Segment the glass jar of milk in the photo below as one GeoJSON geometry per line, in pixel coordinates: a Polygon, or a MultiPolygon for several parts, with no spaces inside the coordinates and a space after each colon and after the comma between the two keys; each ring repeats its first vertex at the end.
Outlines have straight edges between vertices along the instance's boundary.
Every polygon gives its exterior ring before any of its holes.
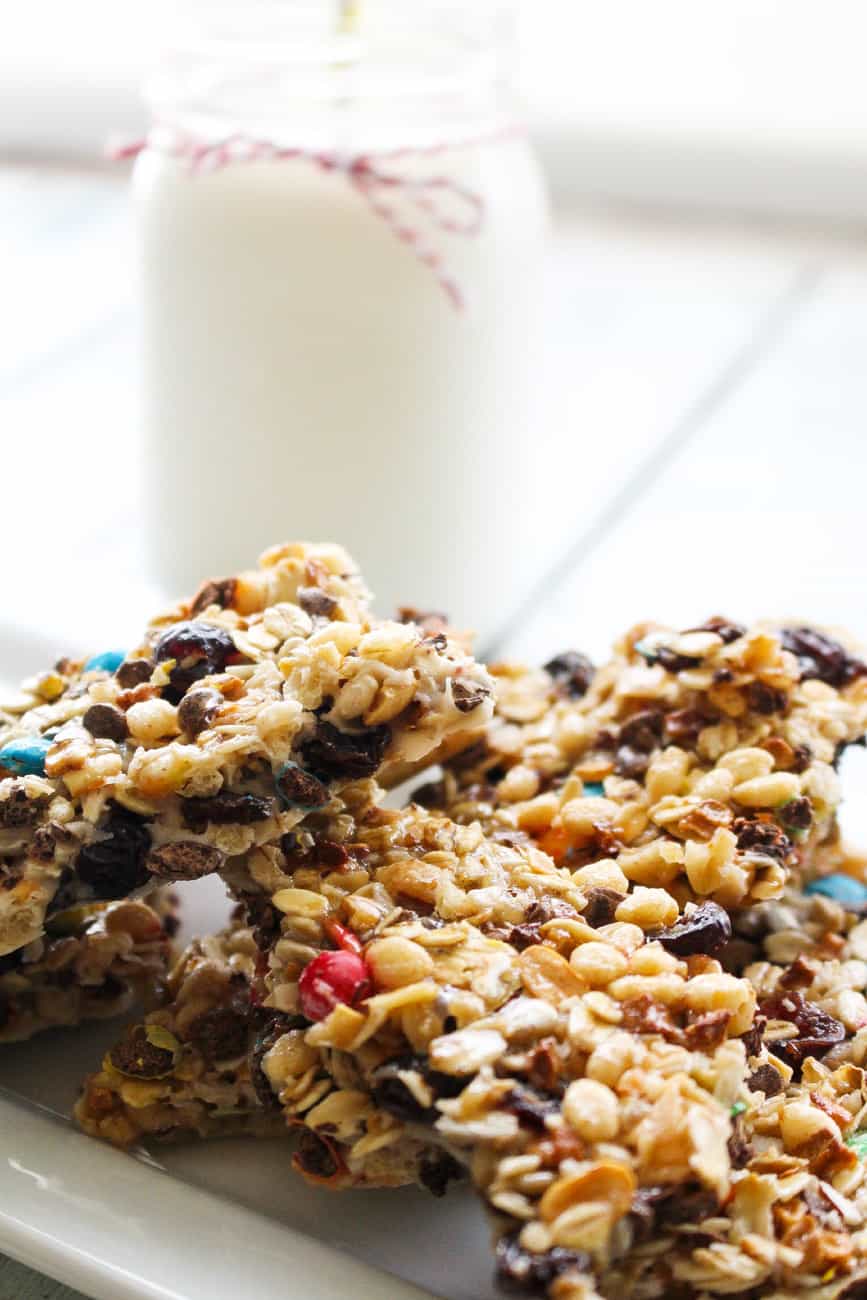
{"type": "Polygon", "coordinates": [[[533,379],[533,327],[546,206],[537,166],[513,112],[505,84],[508,18],[501,4],[390,0],[335,4],[320,0],[260,0],[226,5],[209,1],[185,7],[186,23],[148,88],[155,124],[136,163],[134,181],[141,229],[147,488],[155,576],[173,595],[188,591],[206,574],[231,573],[271,543],[292,538],[340,540],[360,561],[384,615],[401,606],[441,610],[488,641],[516,609],[534,575],[534,542],[521,525],[534,447],[528,401],[533,379]]]}

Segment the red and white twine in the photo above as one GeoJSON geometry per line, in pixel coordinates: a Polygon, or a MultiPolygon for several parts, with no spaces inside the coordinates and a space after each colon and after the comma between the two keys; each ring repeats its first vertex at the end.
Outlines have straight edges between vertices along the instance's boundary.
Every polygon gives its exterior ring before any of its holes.
{"type": "MultiPolygon", "coordinates": [[[[456,236],[473,237],[481,233],[485,212],[483,197],[444,174],[418,178],[390,169],[403,158],[436,155],[456,146],[449,142],[420,148],[403,148],[380,153],[343,156],[335,151],[286,147],[236,134],[218,141],[200,141],[175,130],[155,127],[145,138],[111,149],[111,156],[117,160],[133,159],[147,147],[187,162],[193,174],[209,173],[236,164],[265,161],[307,161],[324,171],[342,173],[376,216],[384,222],[395,238],[408,247],[419,262],[429,269],[454,308],[462,311],[465,300],[456,279],[448,273],[443,256],[427,239],[424,229],[404,219],[392,196],[409,202],[419,215],[427,220],[428,228],[456,236]]],[[[497,132],[483,138],[488,141],[507,132],[497,132]]]]}

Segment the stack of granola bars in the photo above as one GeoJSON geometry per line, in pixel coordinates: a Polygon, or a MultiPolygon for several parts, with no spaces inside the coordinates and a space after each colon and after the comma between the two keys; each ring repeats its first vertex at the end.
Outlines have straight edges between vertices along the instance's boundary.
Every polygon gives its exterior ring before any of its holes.
{"type": "Polygon", "coordinates": [[[867,1291],[867,884],[838,837],[839,757],[867,734],[867,667],[837,634],[803,626],[741,626],[718,617],[682,632],[646,624],[630,630],[601,667],[570,651],[539,668],[478,664],[442,616],[403,610],[399,622],[376,619],[355,565],[339,547],[292,544],[267,552],[257,570],[204,584],[193,599],[154,620],[133,652],[68,663],[28,682],[0,723],[0,1037],[15,1038],[150,997],[152,1008],[127,1030],[83,1086],[76,1114],[85,1131],[123,1146],[189,1136],[295,1133],[291,1162],[304,1178],[336,1189],[420,1184],[440,1196],[454,1179],[470,1179],[491,1214],[498,1280],[506,1292],[567,1300],[734,1295],[859,1300],[867,1291]],[[197,939],[167,970],[175,882],[218,873],[235,903],[231,924],[219,935],[197,939]],[[386,807],[387,789],[416,776],[410,801],[386,807]]]}

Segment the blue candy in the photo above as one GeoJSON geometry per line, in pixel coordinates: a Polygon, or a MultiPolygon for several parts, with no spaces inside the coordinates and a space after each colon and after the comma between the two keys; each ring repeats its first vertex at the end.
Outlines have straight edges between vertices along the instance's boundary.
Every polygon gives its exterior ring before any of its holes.
{"type": "Polygon", "coordinates": [[[585,782],[583,788],[583,792],[585,796],[594,797],[600,797],[604,796],[604,788],[602,783],[596,782],[585,782]]]}
{"type": "Polygon", "coordinates": [[[824,895],[844,905],[854,905],[867,903],[867,885],[843,873],[833,873],[809,883],[805,886],[804,893],[824,895]]]}
{"type": "Polygon", "coordinates": [[[21,775],[44,775],[46,754],[52,743],[51,739],[43,736],[31,736],[9,742],[0,749],[0,767],[21,775]]]}
{"type": "Polygon", "coordinates": [[[93,656],[84,665],[84,671],[93,671],[100,670],[109,673],[114,673],[126,657],[126,652],[119,650],[109,650],[93,656]]]}

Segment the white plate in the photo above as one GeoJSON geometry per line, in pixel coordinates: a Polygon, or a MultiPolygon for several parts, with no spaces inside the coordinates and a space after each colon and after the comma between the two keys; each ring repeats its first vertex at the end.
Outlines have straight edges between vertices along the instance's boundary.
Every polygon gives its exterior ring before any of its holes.
{"type": "MultiPolygon", "coordinates": [[[[337,1194],[310,1188],[289,1168],[289,1143],[230,1140],[152,1149],[149,1158],[124,1155],[80,1135],[68,1119],[83,1074],[96,1068],[125,1019],[62,1031],[0,1049],[0,1251],[100,1300],[233,1300],[246,1295],[256,1300],[381,1300],[422,1300],[433,1293],[454,1300],[494,1300],[487,1226],[471,1192],[461,1188],[439,1201],[418,1190],[337,1194]]],[[[56,644],[51,636],[10,634],[7,625],[0,640],[0,678],[9,681],[79,647],[56,644]]],[[[220,925],[227,909],[218,881],[206,880],[183,888],[186,932],[208,932],[220,925]]]]}

